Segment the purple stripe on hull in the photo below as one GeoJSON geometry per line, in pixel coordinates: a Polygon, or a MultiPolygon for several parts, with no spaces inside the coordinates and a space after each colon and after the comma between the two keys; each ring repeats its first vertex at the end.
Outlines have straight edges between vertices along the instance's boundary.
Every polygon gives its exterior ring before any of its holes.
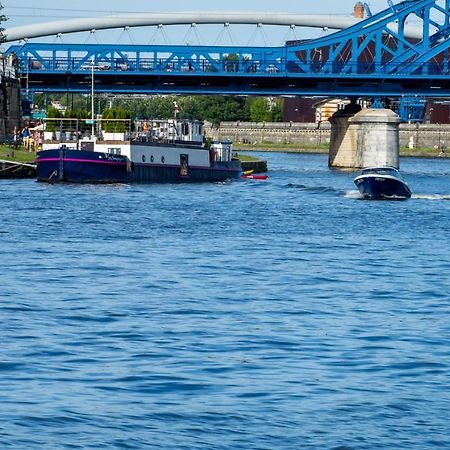
{"type": "MultiPolygon", "coordinates": [[[[91,164],[114,165],[125,166],[128,164],[125,162],[103,160],[81,159],[75,158],[63,158],[62,161],[64,162],[87,163],[91,164]]],[[[62,160],[59,158],[40,158],[34,161],[38,163],[53,162],[58,162],[62,160]]]]}

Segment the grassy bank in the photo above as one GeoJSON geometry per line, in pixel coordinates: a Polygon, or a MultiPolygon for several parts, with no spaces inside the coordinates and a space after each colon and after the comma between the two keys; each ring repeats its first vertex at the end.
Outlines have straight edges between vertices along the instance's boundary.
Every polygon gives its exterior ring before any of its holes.
{"type": "Polygon", "coordinates": [[[16,150],[6,145],[0,145],[0,159],[5,160],[11,161],[18,162],[32,163],[35,158],[35,153],[26,151],[20,147],[16,150]]]}
{"type": "Polygon", "coordinates": [[[236,157],[242,162],[254,162],[259,161],[259,158],[253,157],[249,155],[245,155],[238,153],[236,153],[236,157]]]}
{"type": "Polygon", "coordinates": [[[234,150],[249,151],[278,151],[282,152],[305,153],[328,153],[328,144],[315,145],[311,144],[286,144],[265,142],[260,144],[233,144],[234,150]]]}
{"type": "MultiPolygon", "coordinates": [[[[251,151],[266,152],[273,151],[299,153],[328,153],[328,144],[313,145],[295,144],[289,144],[269,143],[265,142],[260,144],[235,144],[234,147],[236,151],[251,151]]],[[[432,158],[443,157],[447,158],[450,157],[450,150],[444,155],[440,155],[439,150],[424,147],[411,149],[407,147],[400,147],[400,156],[405,157],[423,157],[432,158]]]]}
{"type": "Polygon", "coordinates": [[[411,149],[407,147],[400,147],[400,156],[409,157],[425,157],[430,158],[443,157],[447,158],[450,157],[450,153],[446,152],[444,155],[440,155],[440,151],[433,148],[419,148],[411,149]]]}

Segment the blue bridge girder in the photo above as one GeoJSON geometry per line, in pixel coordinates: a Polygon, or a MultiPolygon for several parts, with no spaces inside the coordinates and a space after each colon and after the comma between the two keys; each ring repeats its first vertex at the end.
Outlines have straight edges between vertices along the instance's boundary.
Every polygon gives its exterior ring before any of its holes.
{"type": "Polygon", "coordinates": [[[90,73],[94,72],[95,92],[140,94],[145,93],[182,94],[287,95],[304,95],[394,97],[409,95],[436,97],[450,97],[450,0],[408,0],[395,5],[341,31],[316,39],[288,44],[281,47],[259,47],[167,45],[67,44],[27,43],[10,47],[6,53],[14,53],[18,61],[22,77],[22,86],[32,92],[90,92],[92,82],[90,73]],[[420,23],[423,31],[421,40],[405,37],[405,24],[412,17],[420,23]]]}

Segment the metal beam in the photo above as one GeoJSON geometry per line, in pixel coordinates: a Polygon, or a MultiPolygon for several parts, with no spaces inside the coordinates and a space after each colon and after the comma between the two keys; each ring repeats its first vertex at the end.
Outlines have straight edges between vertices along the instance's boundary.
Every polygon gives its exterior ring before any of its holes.
{"type": "MultiPolygon", "coordinates": [[[[241,24],[254,25],[261,24],[268,25],[291,26],[338,29],[342,29],[352,26],[362,20],[350,16],[328,15],[311,15],[287,13],[241,12],[222,12],[202,12],[154,13],[124,14],[108,17],[85,18],[55,21],[5,29],[3,33],[5,42],[10,42],[27,39],[68,33],[129,27],[155,26],[164,25],[215,24],[241,24]]],[[[421,37],[421,30],[413,27],[409,27],[407,33],[409,37],[421,37]]]]}

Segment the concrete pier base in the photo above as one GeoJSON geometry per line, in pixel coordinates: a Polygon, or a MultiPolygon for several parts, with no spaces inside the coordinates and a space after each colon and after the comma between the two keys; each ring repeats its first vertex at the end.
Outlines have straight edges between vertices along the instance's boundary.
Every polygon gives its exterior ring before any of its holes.
{"type": "Polygon", "coordinates": [[[400,120],[397,114],[388,109],[374,109],[368,108],[351,115],[351,111],[345,114],[345,110],[339,111],[329,120],[332,124],[330,144],[329,167],[356,169],[374,166],[386,166],[399,167],[399,126],[400,120]]]}
{"type": "Polygon", "coordinates": [[[388,109],[369,109],[363,110],[350,119],[350,129],[358,136],[355,163],[355,168],[371,167],[378,166],[391,166],[399,169],[399,128],[400,120],[397,114],[388,109]]]}
{"type": "Polygon", "coordinates": [[[359,105],[352,103],[347,105],[344,109],[338,111],[328,120],[331,124],[331,128],[329,152],[329,159],[328,163],[329,167],[342,168],[355,168],[357,141],[357,136],[354,131],[349,129],[350,125],[349,120],[362,109],[359,105]]]}

